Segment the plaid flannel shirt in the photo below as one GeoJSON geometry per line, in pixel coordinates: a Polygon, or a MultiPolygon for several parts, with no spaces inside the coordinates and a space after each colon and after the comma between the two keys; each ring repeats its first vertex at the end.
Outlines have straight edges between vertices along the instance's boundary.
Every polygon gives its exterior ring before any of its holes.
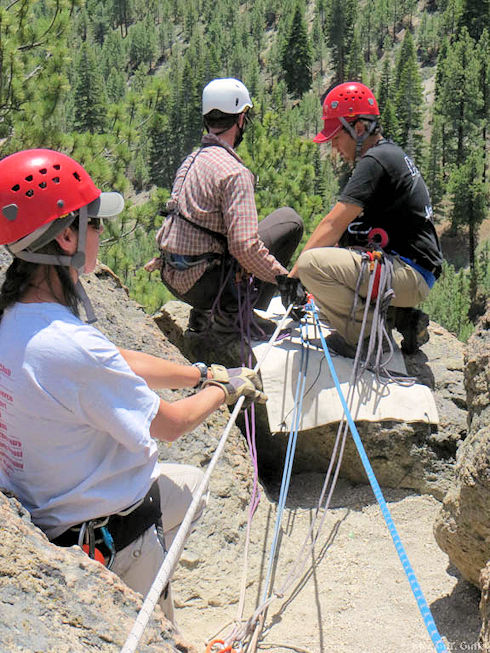
{"type": "MultiPolygon", "coordinates": [[[[264,281],[275,283],[275,275],[288,273],[269,251],[258,235],[258,219],[254,196],[254,177],[231,147],[212,134],[206,134],[202,140],[203,147],[190,154],[182,163],[176,174],[171,197],[167,205],[169,212],[176,211],[193,222],[226,236],[230,255],[236,259],[244,270],[264,281]]],[[[225,249],[223,244],[211,235],[170,213],[157,234],[157,243],[162,250],[171,253],[185,255],[198,255],[208,253],[223,253],[225,249]]],[[[176,270],[164,263],[162,271],[163,278],[178,292],[184,294],[193,286],[206,270],[207,263],[203,262],[187,270],[176,270]]]]}

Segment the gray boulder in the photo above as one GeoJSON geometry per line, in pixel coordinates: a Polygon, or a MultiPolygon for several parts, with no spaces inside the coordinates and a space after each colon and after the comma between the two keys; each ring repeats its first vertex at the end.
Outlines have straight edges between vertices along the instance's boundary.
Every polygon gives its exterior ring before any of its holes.
{"type": "Polygon", "coordinates": [[[481,570],[487,563],[490,558],[490,329],[490,303],[486,313],[480,322],[477,330],[468,341],[465,357],[465,382],[468,398],[468,413],[469,435],[458,451],[458,461],[455,480],[446,495],[434,529],[436,539],[441,549],[447,553],[451,561],[466,579],[478,586],[481,570]]]}
{"type": "MultiPolygon", "coordinates": [[[[91,560],[78,547],[60,548],[50,543],[44,534],[31,523],[29,515],[17,500],[0,492],[0,614],[0,650],[72,653],[94,650],[114,653],[121,650],[141,606],[141,598],[101,564],[91,560]]],[[[193,652],[176,633],[159,608],[153,614],[137,651],[148,653],[193,652]]]]}
{"type": "MultiPolygon", "coordinates": [[[[405,488],[431,494],[440,499],[444,496],[452,479],[457,449],[467,434],[466,411],[466,398],[463,376],[463,344],[439,325],[430,323],[430,341],[415,355],[405,357],[408,373],[433,390],[440,419],[439,427],[422,422],[384,421],[380,423],[360,421],[356,425],[379,483],[385,487],[405,488]]],[[[166,304],[156,318],[157,324],[190,360],[202,360],[209,362],[217,357],[225,364],[238,365],[240,360],[240,348],[237,342],[221,342],[216,338],[190,337],[185,334],[190,306],[174,300],[166,304]]],[[[338,423],[299,432],[293,472],[325,472],[332,454],[338,423]]],[[[257,446],[263,478],[273,478],[282,473],[284,457],[287,446],[287,434],[270,432],[265,407],[256,407],[257,446]]],[[[349,435],[346,444],[340,475],[354,482],[366,483],[367,479],[354,442],[349,435]]]]}

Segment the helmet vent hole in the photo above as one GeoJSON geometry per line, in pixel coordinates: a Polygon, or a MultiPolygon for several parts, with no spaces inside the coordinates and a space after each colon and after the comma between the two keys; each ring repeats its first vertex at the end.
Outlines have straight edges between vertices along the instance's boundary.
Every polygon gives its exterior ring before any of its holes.
{"type": "Polygon", "coordinates": [[[55,177],[51,179],[53,180],[52,181],[57,184],[60,183],[60,179],[59,177],[55,177]]]}
{"type": "Polygon", "coordinates": [[[80,174],[79,176],[78,172],[74,172],[73,175],[77,181],[81,181],[80,174]]]}
{"type": "Polygon", "coordinates": [[[29,176],[25,177],[25,180],[29,182],[33,180],[33,176],[31,175],[27,175],[29,176]]]}
{"type": "Polygon", "coordinates": [[[39,187],[43,189],[47,187],[47,183],[43,181],[44,182],[39,183],[39,187]]]}
{"type": "Polygon", "coordinates": [[[20,185],[18,184],[16,184],[10,189],[15,192],[19,191],[20,187],[20,185]]]}
{"type": "Polygon", "coordinates": [[[54,164],[53,167],[56,170],[60,170],[61,167],[60,164],[54,164]]]}
{"type": "Polygon", "coordinates": [[[32,197],[34,195],[34,191],[31,189],[30,189],[25,193],[27,197],[32,197]]]}
{"type": "Polygon", "coordinates": [[[47,170],[48,169],[44,168],[39,170],[40,174],[44,174],[43,175],[47,174],[47,170]]]}

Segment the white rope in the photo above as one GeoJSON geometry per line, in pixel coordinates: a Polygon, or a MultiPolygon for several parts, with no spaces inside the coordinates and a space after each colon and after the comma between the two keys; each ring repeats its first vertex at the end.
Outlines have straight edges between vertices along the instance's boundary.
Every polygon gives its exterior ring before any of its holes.
{"type": "MultiPolygon", "coordinates": [[[[145,599],[124,645],[120,653],[134,653],[154,609],[180,558],[183,548],[202,497],[206,490],[212,473],[222,453],[231,429],[235,422],[245,398],[240,397],[235,406],[207,469],[203,479],[191,503],[175,537],[145,599]]],[[[257,372],[270,351],[292,309],[291,304],[271,337],[261,358],[254,368],[257,372]]]]}

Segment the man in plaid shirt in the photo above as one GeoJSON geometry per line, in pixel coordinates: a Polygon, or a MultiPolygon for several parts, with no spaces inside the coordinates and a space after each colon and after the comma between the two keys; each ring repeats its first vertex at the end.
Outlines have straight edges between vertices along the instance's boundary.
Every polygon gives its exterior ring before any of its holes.
{"type": "MultiPolygon", "coordinates": [[[[276,210],[259,223],[254,196],[254,177],[234,151],[241,141],[247,121],[247,112],[252,106],[248,90],[238,79],[215,79],[204,88],[202,110],[207,134],[203,136],[201,147],[186,158],[178,170],[174,182],[171,198],[167,204],[168,217],[157,234],[157,242],[162,253],[160,260],[162,281],[174,295],[192,306],[189,324],[190,331],[205,331],[211,326],[218,331],[230,331],[237,320],[238,303],[236,278],[237,266],[246,274],[255,276],[256,298],[255,307],[266,308],[276,289],[276,276],[287,274],[286,268],[302,236],[303,224],[299,215],[291,208],[285,207],[276,210]],[[218,307],[211,316],[212,305],[218,307]]],[[[153,269],[149,263],[145,269],[153,269]]]]}

